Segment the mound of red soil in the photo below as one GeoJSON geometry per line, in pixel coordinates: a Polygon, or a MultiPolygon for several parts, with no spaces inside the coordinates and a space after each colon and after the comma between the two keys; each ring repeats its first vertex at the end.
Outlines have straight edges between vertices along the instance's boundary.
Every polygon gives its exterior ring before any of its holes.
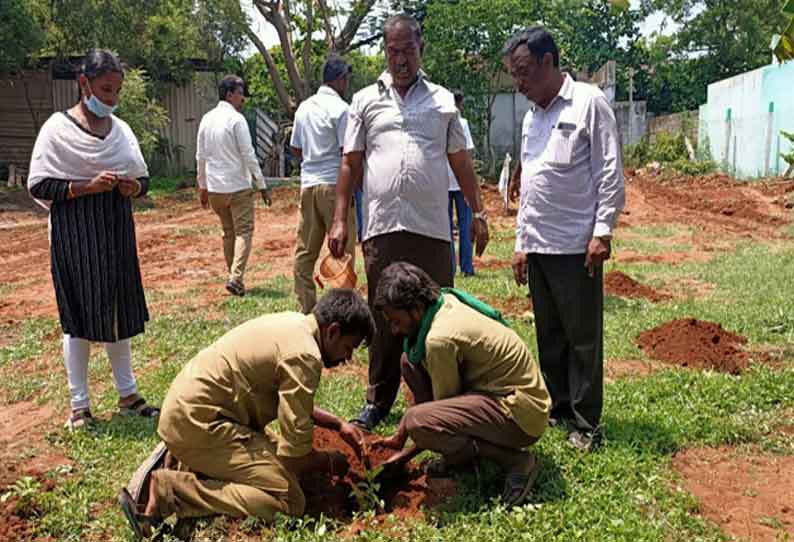
{"type": "Polygon", "coordinates": [[[746,338],[725,330],[720,324],[702,321],[691,318],[671,321],[641,333],[637,339],[637,345],[652,358],[685,367],[709,369],[732,374],[738,374],[749,365],[748,356],[741,346],[747,342],[746,338]]]}
{"type": "MultiPolygon", "coordinates": [[[[317,450],[342,452],[347,458],[351,468],[345,477],[331,476],[327,473],[313,473],[300,481],[307,500],[306,513],[315,517],[322,514],[328,517],[340,519],[350,518],[358,506],[352,494],[352,487],[364,479],[364,463],[338,433],[321,428],[314,428],[314,446],[317,450]]],[[[422,516],[422,507],[431,508],[440,504],[456,493],[454,482],[448,479],[430,479],[422,473],[420,467],[413,463],[408,463],[404,477],[383,483],[380,489],[380,495],[385,505],[383,512],[389,513],[393,512],[402,516],[422,516]]],[[[395,451],[372,443],[378,436],[367,436],[368,446],[364,450],[372,469],[395,454],[395,451]]]]}
{"type": "Polygon", "coordinates": [[[619,271],[611,271],[606,274],[604,278],[604,286],[607,293],[611,295],[627,298],[637,299],[642,298],[647,299],[655,303],[671,299],[668,295],[661,293],[650,287],[642,284],[638,282],[626,274],[619,271]]]}

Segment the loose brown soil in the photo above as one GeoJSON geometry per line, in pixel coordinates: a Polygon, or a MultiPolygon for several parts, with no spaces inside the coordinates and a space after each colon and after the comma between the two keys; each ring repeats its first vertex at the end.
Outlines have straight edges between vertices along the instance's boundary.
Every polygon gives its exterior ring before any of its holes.
{"type": "Polygon", "coordinates": [[[683,478],[683,489],[696,496],[700,504],[700,513],[715,523],[729,535],[739,540],[751,540],[755,542],[774,542],[794,538],[794,456],[783,456],[753,453],[728,447],[691,449],[678,453],[673,460],[673,467],[683,478]]]}
{"type": "MultiPolygon", "coordinates": [[[[627,177],[627,200],[629,204],[625,217],[634,226],[649,224],[683,224],[701,231],[716,232],[721,238],[731,233],[735,236],[765,240],[784,237],[782,225],[794,222],[794,213],[782,203],[783,195],[794,190],[794,181],[782,181],[761,183],[736,181],[724,175],[713,174],[700,177],[683,177],[669,176],[662,178],[651,175],[631,175],[627,177]]],[[[701,234],[700,243],[707,244],[710,236],[701,234]]]]}
{"type": "MultiPolygon", "coordinates": [[[[22,502],[17,496],[13,496],[5,502],[0,504],[0,542],[52,542],[52,537],[36,537],[34,525],[35,519],[42,513],[36,502],[22,502]]],[[[43,473],[35,472],[30,473],[40,485],[39,493],[51,491],[56,485],[54,480],[44,478],[43,473]]],[[[5,493],[8,487],[0,486],[0,495],[5,493]]]]}
{"type": "Polygon", "coordinates": [[[643,285],[624,273],[619,271],[611,271],[606,274],[604,278],[604,286],[607,293],[611,295],[635,299],[645,298],[655,303],[669,300],[670,296],[657,291],[649,286],[643,285]]]}
{"type": "Polygon", "coordinates": [[[688,318],[671,321],[640,334],[637,340],[637,345],[652,358],[685,367],[714,370],[734,374],[740,374],[749,364],[749,358],[742,346],[748,342],[746,338],[727,331],[720,324],[688,318]]]}
{"type": "MultiPolygon", "coordinates": [[[[301,481],[307,500],[307,514],[319,517],[321,513],[328,517],[343,519],[351,517],[358,505],[352,495],[353,485],[364,480],[365,465],[347,443],[343,441],[338,433],[320,428],[314,428],[314,447],[319,450],[342,452],[347,458],[351,469],[345,477],[336,476],[332,477],[325,473],[312,475],[301,481]]],[[[421,517],[423,508],[432,508],[441,504],[457,492],[453,480],[429,478],[422,472],[420,466],[412,462],[407,465],[404,476],[383,483],[379,494],[385,504],[383,512],[397,514],[402,516],[421,517]]],[[[394,450],[371,444],[377,436],[367,436],[368,445],[365,450],[371,470],[395,454],[394,450]]]]}

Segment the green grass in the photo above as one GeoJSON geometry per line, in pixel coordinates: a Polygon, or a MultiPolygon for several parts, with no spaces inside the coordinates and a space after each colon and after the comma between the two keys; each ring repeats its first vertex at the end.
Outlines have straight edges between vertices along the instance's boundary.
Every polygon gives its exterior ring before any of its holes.
{"type": "Polygon", "coordinates": [[[174,177],[151,177],[149,183],[148,196],[153,199],[161,198],[174,193],[184,187],[186,182],[186,178],[174,177]]]}
{"type": "MultiPolygon", "coordinates": [[[[722,541],[726,537],[697,514],[697,502],[682,490],[670,463],[674,453],[687,447],[724,445],[754,446],[770,453],[794,454],[794,439],[773,434],[773,430],[794,407],[794,360],[790,349],[779,371],[757,364],[740,377],[670,367],[644,378],[621,379],[607,385],[603,420],[607,441],[600,451],[586,456],[567,447],[562,430],[550,430],[535,447],[544,468],[529,505],[507,511],[495,501],[502,479],[494,469],[486,466],[480,479],[470,473],[458,478],[460,494],[443,508],[429,513],[427,521],[394,518],[379,522],[365,516],[358,519],[378,525],[359,534],[353,541],[575,541],[722,541]]],[[[607,359],[644,357],[633,342],[638,333],[668,320],[688,316],[719,322],[726,328],[749,337],[751,347],[785,346],[794,342],[794,245],[771,247],[756,243],[741,245],[707,263],[687,262],[677,266],[644,263],[609,266],[624,271],[645,283],[664,284],[686,278],[715,284],[713,292],[702,298],[678,299],[658,304],[607,296],[605,304],[605,351],[607,359]]],[[[43,516],[35,523],[38,533],[59,540],[132,540],[113,496],[156,443],[152,424],[146,420],[113,418],[117,397],[108,377],[109,369],[101,351],[92,361],[91,379],[96,413],[104,420],[94,434],[66,434],[59,431],[48,438],[76,463],[71,471],[51,473],[60,480],[54,489],[36,495],[43,516]]],[[[175,375],[193,355],[235,325],[265,313],[297,308],[290,278],[278,277],[253,285],[245,298],[226,298],[216,319],[206,318],[189,304],[176,306],[168,316],[154,316],[145,333],[132,341],[137,374],[143,395],[160,403],[175,375]]],[[[338,525],[328,520],[279,518],[272,527],[250,519],[235,528],[268,540],[313,542],[339,540],[338,525]]],[[[56,321],[29,321],[14,345],[0,349],[0,371],[59,350],[56,321]]],[[[346,373],[326,377],[317,395],[317,404],[349,419],[364,401],[364,386],[357,377],[346,373]]],[[[527,291],[514,285],[510,269],[484,271],[457,284],[488,300],[524,299],[527,291]]],[[[30,396],[67,396],[64,374],[57,372],[26,393],[30,396]]],[[[201,540],[222,540],[230,529],[230,521],[221,518],[202,523],[201,540]]],[[[513,249],[510,232],[496,231],[488,254],[509,259],[513,249]]],[[[511,325],[536,351],[533,323],[513,317],[511,325]]],[[[401,397],[380,433],[393,432],[405,407],[401,397]]],[[[670,237],[673,229],[644,232],[650,237],[670,237]]],[[[0,399],[14,394],[8,383],[0,382],[0,399]]],[[[366,352],[361,350],[355,357],[365,362],[366,352]]],[[[772,517],[766,524],[778,529],[772,517]]],[[[655,247],[633,245],[648,251],[655,247]]]]}

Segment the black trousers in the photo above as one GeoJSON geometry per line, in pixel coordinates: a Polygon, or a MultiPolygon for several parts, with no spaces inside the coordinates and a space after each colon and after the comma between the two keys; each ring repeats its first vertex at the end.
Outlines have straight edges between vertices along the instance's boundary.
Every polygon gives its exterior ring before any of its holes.
{"type": "Polygon", "coordinates": [[[552,255],[529,253],[528,258],[529,285],[534,308],[540,366],[552,400],[551,417],[565,420],[577,430],[591,431],[599,426],[603,403],[603,286],[602,267],[597,267],[593,278],[589,276],[584,265],[586,255],[552,255]]]}
{"type": "Polygon", "coordinates": [[[389,411],[395,400],[401,380],[400,358],[403,352],[403,337],[392,334],[389,326],[382,314],[374,308],[377,286],[384,269],[393,262],[404,261],[412,264],[422,269],[442,287],[452,287],[453,283],[450,242],[431,238],[408,232],[393,232],[370,238],[362,244],[368,290],[368,299],[377,327],[377,332],[369,348],[369,384],[367,392],[367,402],[376,405],[385,412],[389,411]]]}

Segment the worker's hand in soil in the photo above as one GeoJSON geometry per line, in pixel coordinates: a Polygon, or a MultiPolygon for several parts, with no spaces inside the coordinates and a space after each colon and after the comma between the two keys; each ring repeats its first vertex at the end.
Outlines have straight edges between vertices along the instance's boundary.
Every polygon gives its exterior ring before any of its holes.
{"type": "Polygon", "coordinates": [[[586,254],[585,265],[586,268],[590,277],[594,277],[595,273],[595,268],[601,266],[603,262],[609,259],[611,254],[611,243],[609,239],[595,237],[589,242],[586,254]]]}
{"type": "Polygon", "coordinates": [[[476,218],[472,220],[471,227],[471,236],[475,243],[475,252],[478,257],[482,255],[489,241],[489,229],[487,221],[483,218],[476,218]]]}
{"type": "Polygon", "coordinates": [[[347,230],[347,225],[345,221],[334,218],[334,219],[331,229],[328,234],[328,249],[335,258],[341,258],[344,254],[344,250],[347,243],[347,238],[349,233],[347,230]]]}
{"type": "Polygon", "coordinates": [[[339,432],[344,441],[351,446],[358,457],[362,457],[362,450],[364,446],[364,434],[358,427],[351,423],[347,422],[342,422],[339,432]]]}
{"type": "Polygon", "coordinates": [[[202,207],[202,208],[207,209],[209,208],[208,190],[206,189],[199,188],[198,191],[199,200],[202,207]]]}
{"type": "Polygon", "coordinates": [[[117,178],[115,174],[104,171],[99,174],[90,180],[86,186],[86,188],[91,193],[99,193],[113,190],[117,183],[117,178]]]}
{"type": "Polygon", "coordinates": [[[528,257],[527,253],[515,252],[512,261],[512,267],[515,283],[520,286],[528,283],[528,257]]]}

